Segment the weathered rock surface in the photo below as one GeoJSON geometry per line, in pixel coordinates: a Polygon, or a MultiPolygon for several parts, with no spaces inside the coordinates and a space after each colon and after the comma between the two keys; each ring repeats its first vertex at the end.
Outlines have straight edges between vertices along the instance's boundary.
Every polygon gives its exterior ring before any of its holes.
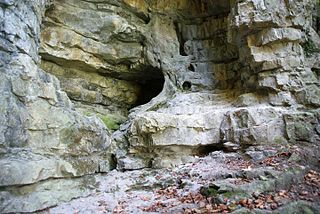
{"type": "MultiPolygon", "coordinates": [[[[186,0],[173,1],[165,0],[118,0],[108,1],[60,0],[17,1],[0,0],[0,169],[0,212],[31,212],[92,193],[91,184],[95,183],[93,174],[97,172],[107,172],[116,167],[121,170],[170,167],[192,161],[195,155],[206,155],[215,150],[224,149],[223,143],[228,142],[233,148],[242,150],[252,145],[256,148],[269,145],[278,146],[298,145],[308,143],[319,151],[320,133],[320,85],[319,78],[320,64],[319,9],[314,0],[282,1],[247,0],[243,1],[229,0],[196,1],[186,0]],[[65,195],[62,190],[70,185],[74,190],[65,195]],[[85,185],[87,178],[94,179],[85,185]]],[[[267,154],[254,150],[245,152],[254,160],[261,160],[267,154]]],[[[111,172],[111,180],[120,172],[111,172]]]]}
{"type": "Polygon", "coordinates": [[[57,179],[47,180],[47,181],[20,187],[8,187],[0,192],[0,200],[2,205],[1,210],[2,213],[23,212],[33,212],[47,208],[58,204],[62,202],[67,202],[75,198],[81,197],[85,197],[89,195],[93,192],[97,185],[96,178],[92,175],[88,175],[80,178],[64,179],[57,179]]]}
{"type": "MultiPolygon", "coordinates": [[[[110,145],[110,139],[109,134],[102,122],[97,117],[86,117],[75,111],[72,104],[66,94],[61,89],[58,80],[53,76],[46,73],[39,68],[39,57],[38,52],[40,33],[40,26],[43,14],[49,3],[45,1],[0,1],[1,28],[0,41],[0,64],[1,76],[0,91],[1,95],[0,120],[0,182],[1,190],[7,186],[18,189],[18,186],[29,184],[33,186],[26,186],[29,192],[34,192],[36,198],[42,198],[41,194],[37,195],[38,182],[41,181],[46,185],[50,183],[47,179],[76,177],[100,171],[99,166],[105,164],[109,157],[107,150],[110,145]]],[[[1,192],[0,212],[33,211],[52,205],[52,201],[59,201],[58,198],[47,199],[41,206],[32,206],[31,203],[21,204],[21,200],[11,200],[12,195],[1,192]]],[[[68,199],[82,195],[75,192],[68,199]]],[[[25,193],[17,191],[14,195],[22,195],[25,193]]],[[[110,170],[108,165],[104,170],[110,170]]],[[[70,185],[74,182],[70,180],[70,185]]]]}
{"type": "Polygon", "coordinates": [[[146,47],[145,43],[147,28],[144,20],[128,8],[127,4],[115,1],[114,3],[103,2],[69,1],[57,0],[47,11],[42,25],[40,53],[42,57],[42,68],[58,77],[61,82],[62,88],[75,103],[75,107],[85,113],[113,114],[126,117],[128,109],[140,103],[142,92],[146,95],[157,88],[161,91],[163,75],[159,69],[151,65],[144,56],[146,47]],[[148,84],[152,86],[145,88],[148,84]]]}
{"type": "MultiPolygon", "coordinates": [[[[315,70],[315,64],[310,63],[312,58],[318,58],[318,53],[305,46],[311,42],[316,48],[320,37],[315,34],[312,28],[312,9],[314,5],[312,1],[284,2],[279,3],[258,1],[246,1],[242,2],[232,1],[228,4],[224,4],[225,10],[221,10],[219,14],[210,14],[212,7],[208,6],[201,8],[198,14],[184,12],[191,8],[192,3],[186,1],[180,4],[179,13],[172,15],[171,10],[165,7],[174,24],[180,49],[172,49],[169,56],[165,51],[161,54],[162,70],[170,77],[163,93],[150,103],[133,111],[130,116],[132,122],[130,128],[123,134],[128,137],[129,152],[132,156],[145,159],[146,166],[155,161],[156,166],[166,165],[156,161],[161,160],[167,163],[167,159],[172,159],[171,164],[180,163],[175,156],[185,156],[201,151],[209,145],[225,141],[233,142],[242,145],[250,144],[295,143],[304,141],[314,143],[319,142],[319,136],[316,130],[319,123],[319,75],[315,70]],[[204,13],[212,15],[203,17],[204,13]],[[172,52],[175,57],[171,58],[172,52]]],[[[217,2],[212,8],[221,6],[221,2],[217,2]]],[[[158,4],[154,9],[159,10],[158,4]]],[[[192,7],[196,11],[200,8],[192,7]]]]}
{"type": "Polygon", "coordinates": [[[315,155],[312,151],[314,148],[306,146],[304,151],[296,148],[291,150],[287,148],[272,147],[269,145],[258,148],[251,147],[247,152],[263,153],[264,157],[258,160],[252,159],[244,160],[242,154],[232,153],[214,152],[203,158],[198,157],[191,163],[167,169],[146,169],[123,172],[112,171],[107,175],[96,178],[99,182],[96,193],[92,193],[89,197],[76,199],[47,210],[51,213],[70,213],[74,212],[87,213],[109,213],[113,212],[134,213],[190,213],[194,212],[203,213],[222,213],[222,205],[226,206],[225,212],[232,213],[294,213],[298,210],[302,213],[316,213],[319,208],[319,199],[317,191],[319,187],[308,186],[305,182],[306,176],[310,166],[303,163],[298,164],[300,158],[293,160],[294,155],[301,158],[304,154],[315,155]],[[275,196],[274,200],[268,201],[262,201],[262,208],[253,208],[249,209],[236,202],[247,200],[255,201],[257,196],[263,194],[275,196]],[[301,197],[291,188],[301,186],[314,193],[313,202],[294,198],[301,197]],[[275,203],[277,207],[270,208],[271,203],[275,203]],[[266,163],[274,163],[265,167],[266,163]],[[284,156],[288,152],[289,156],[284,156]],[[289,158],[290,163],[286,162],[289,158]]]}

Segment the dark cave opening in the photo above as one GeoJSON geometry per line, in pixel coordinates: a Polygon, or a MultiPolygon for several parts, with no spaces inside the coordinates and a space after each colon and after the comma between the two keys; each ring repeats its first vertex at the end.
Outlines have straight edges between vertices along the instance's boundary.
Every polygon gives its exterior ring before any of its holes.
{"type": "Polygon", "coordinates": [[[161,70],[157,70],[156,73],[154,70],[154,75],[152,75],[152,78],[149,78],[142,81],[139,81],[140,91],[140,92],[136,101],[134,105],[132,106],[134,107],[148,103],[150,101],[159,94],[160,94],[163,89],[164,84],[165,80],[161,70]]]}
{"type": "Polygon", "coordinates": [[[191,89],[192,85],[192,83],[188,81],[184,81],[186,82],[183,82],[182,86],[183,90],[185,90],[186,91],[191,89]]]}
{"type": "Polygon", "coordinates": [[[193,64],[191,64],[188,66],[188,70],[194,72],[195,72],[195,68],[193,64]]]}

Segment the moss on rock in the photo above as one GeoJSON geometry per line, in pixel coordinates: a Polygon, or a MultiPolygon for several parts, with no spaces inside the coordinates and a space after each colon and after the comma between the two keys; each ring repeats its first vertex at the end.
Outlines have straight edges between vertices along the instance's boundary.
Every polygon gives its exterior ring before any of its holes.
{"type": "Polygon", "coordinates": [[[104,115],[100,114],[97,114],[97,115],[102,121],[108,129],[114,131],[119,129],[120,128],[120,124],[124,122],[126,120],[121,116],[109,114],[104,115]]]}

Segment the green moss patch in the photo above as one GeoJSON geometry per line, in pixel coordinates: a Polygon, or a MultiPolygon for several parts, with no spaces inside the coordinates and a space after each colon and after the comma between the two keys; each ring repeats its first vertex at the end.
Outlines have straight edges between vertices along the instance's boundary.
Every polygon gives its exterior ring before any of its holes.
{"type": "Polygon", "coordinates": [[[121,124],[125,121],[125,118],[121,116],[117,115],[107,114],[105,115],[99,114],[96,115],[102,120],[105,125],[109,130],[113,130],[114,131],[119,129],[121,124]]]}
{"type": "Polygon", "coordinates": [[[320,49],[316,47],[316,46],[312,40],[308,38],[307,42],[302,45],[302,46],[307,57],[309,57],[313,55],[315,53],[320,52],[320,49]]]}
{"type": "Polygon", "coordinates": [[[124,120],[122,120],[118,117],[114,115],[104,115],[98,114],[97,116],[101,119],[107,128],[114,131],[119,129],[120,125],[123,121],[124,120]]]}
{"type": "Polygon", "coordinates": [[[112,131],[118,130],[120,127],[120,125],[126,121],[126,118],[124,116],[113,114],[103,114],[92,112],[85,112],[83,113],[87,116],[91,116],[95,115],[100,118],[107,128],[112,131]]]}

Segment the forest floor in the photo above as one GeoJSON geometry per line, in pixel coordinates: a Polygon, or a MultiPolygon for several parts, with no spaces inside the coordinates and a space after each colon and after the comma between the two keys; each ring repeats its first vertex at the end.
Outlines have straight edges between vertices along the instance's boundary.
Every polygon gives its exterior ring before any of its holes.
{"type": "Polygon", "coordinates": [[[95,192],[87,197],[75,199],[40,212],[39,213],[136,213],[257,213],[320,213],[320,176],[319,147],[315,145],[301,145],[297,146],[285,146],[281,147],[263,146],[250,147],[243,151],[230,152],[216,151],[204,157],[196,157],[194,162],[167,169],[146,169],[122,172],[115,170],[107,174],[97,175],[96,179],[99,185],[95,192]]]}

